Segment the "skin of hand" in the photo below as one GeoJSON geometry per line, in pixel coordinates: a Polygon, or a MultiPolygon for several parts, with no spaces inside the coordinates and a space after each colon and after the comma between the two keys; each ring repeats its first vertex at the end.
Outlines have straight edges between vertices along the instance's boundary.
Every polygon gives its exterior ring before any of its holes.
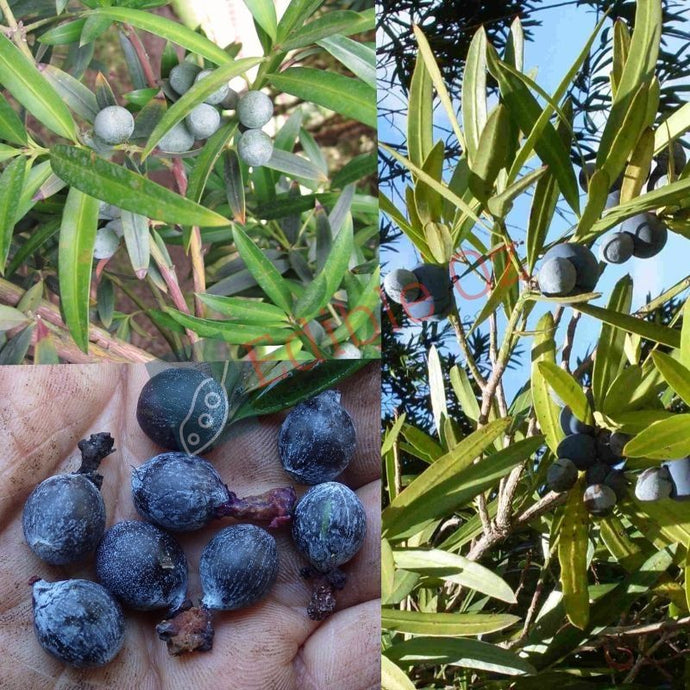
{"type": "MultiPolygon", "coordinates": [[[[138,394],[149,376],[144,366],[106,364],[0,368],[0,420],[4,441],[0,467],[0,641],[0,686],[11,688],[41,689],[136,688],[140,690],[198,690],[226,688],[300,690],[366,690],[380,687],[380,383],[378,363],[371,364],[337,386],[357,428],[356,456],[339,479],[355,490],[367,509],[367,535],[362,549],[343,569],[349,578],[344,590],[337,593],[337,611],[323,622],[313,622],[305,614],[311,587],[298,573],[306,563],[292,544],[289,525],[271,531],[277,540],[280,561],[278,579],[267,597],[244,611],[214,612],[215,637],[212,651],[176,657],[170,656],[154,630],[164,612],[137,612],[125,609],[126,633],[123,649],[109,665],[94,669],[76,669],[65,665],[40,648],[33,629],[30,578],[40,577],[50,581],[79,577],[96,580],[93,559],[71,566],[49,566],[32,553],[24,539],[21,522],[23,505],[34,486],[51,475],[76,471],[79,465],[78,440],[104,430],[114,435],[116,451],[100,464],[108,526],[125,519],[141,519],[133,506],[130,489],[130,470],[161,451],[140,431],[135,415],[138,394]]],[[[293,483],[280,466],[277,448],[278,431],[287,412],[238,422],[224,443],[204,456],[212,462],[230,489],[242,497],[293,483]]],[[[174,535],[183,547],[189,563],[189,595],[196,604],[201,594],[197,567],[203,547],[219,529],[235,522],[226,517],[199,531],[174,535]]],[[[300,497],[308,487],[294,486],[300,497]]]]}

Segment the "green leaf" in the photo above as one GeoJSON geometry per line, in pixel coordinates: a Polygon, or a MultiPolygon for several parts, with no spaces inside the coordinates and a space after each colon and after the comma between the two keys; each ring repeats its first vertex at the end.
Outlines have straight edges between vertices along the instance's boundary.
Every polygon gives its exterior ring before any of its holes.
{"type": "Polygon", "coordinates": [[[318,166],[302,156],[274,148],[271,158],[265,165],[265,167],[281,172],[291,177],[320,182],[325,182],[328,178],[318,166]]]}
{"type": "Polygon", "coordinates": [[[153,130],[142,153],[144,159],[148,156],[163,136],[176,124],[182,120],[198,105],[221,86],[233,78],[246,73],[250,68],[260,63],[262,58],[244,58],[221,66],[215,69],[206,77],[197,82],[168,109],[153,130]]]}
{"type": "Polygon", "coordinates": [[[167,307],[164,311],[182,326],[193,331],[201,337],[218,339],[231,344],[243,345],[249,348],[265,345],[283,344],[295,337],[292,329],[262,325],[248,324],[240,324],[233,320],[229,321],[200,318],[189,315],[167,307]]]}
{"type": "Polygon", "coordinates": [[[4,34],[0,33],[0,82],[12,95],[20,103],[43,125],[60,136],[76,141],[77,137],[75,124],[67,107],[60,96],[40,73],[36,67],[4,34]]]}
{"type": "Polygon", "coordinates": [[[556,348],[554,338],[555,329],[552,312],[547,312],[540,319],[536,327],[532,353],[531,386],[532,400],[539,426],[546,439],[549,448],[555,453],[558,445],[563,436],[559,420],[560,411],[549,392],[549,386],[538,365],[543,362],[555,363],[555,354],[556,348]]]}
{"type": "Polygon", "coordinates": [[[41,72],[52,85],[65,102],[75,113],[89,122],[93,122],[99,110],[95,95],[89,88],[67,73],[50,64],[40,66],[41,72]]]}
{"type": "Polygon", "coordinates": [[[525,175],[507,187],[504,191],[491,197],[488,201],[487,205],[489,210],[494,217],[503,219],[509,214],[513,207],[514,200],[520,196],[531,186],[543,177],[547,171],[547,167],[541,167],[525,175]]]}
{"type": "Polygon", "coordinates": [[[268,80],[279,90],[305,100],[322,106],[346,117],[354,119],[374,128],[377,126],[376,90],[361,81],[335,73],[306,67],[290,67],[278,74],[267,74],[268,80]]]}
{"type": "MultiPolygon", "coordinates": [[[[501,94],[511,114],[523,132],[531,132],[539,120],[542,110],[537,101],[522,81],[522,76],[507,65],[499,60],[494,49],[490,45],[487,54],[488,68],[498,81],[501,94]]],[[[564,145],[555,128],[550,122],[546,122],[542,132],[534,143],[534,147],[542,161],[547,165],[557,179],[562,193],[567,202],[575,212],[579,214],[579,193],[576,177],[570,160],[568,147],[564,145]]]]}
{"type": "Polygon", "coordinates": [[[376,77],[375,54],[374,49],[354,40],[341,35],[335,35],[318,40],[318,45],[322,47],[370,87],[376,88],[376,77]]]}
{"type": "Polygon", "coordinates": [[[414,690],[415,686],[402,669],[396,665],[384,655],[381,656],[381,690],[414,690]]]}
{"type": "Polygon", "coordinates": [[[24,145],[28,142],[27,133],[21,120],[1,93],[0,96],[0,137],[9,142],[20,145],[24,145]]]}
{"type": "Polygon", "coordinates": [[[127,250],[133,270],[139,279],[143,279],[146,275],[150,261],[150,239],[148,218],[142,215],[123,210],[121,216],[122,225],[127,250]]]}
{"type": "Polygon", "coordinates": [[[248,8],[257,24],[262,28],[271,39],[272,42],[275,42],[277,37],[277,18],[275,8],[275,3],[271,0],[244,0],[244,3],[248,8]]]}
{"type": "Polygon", "coordinates": [[[465,138],[460,128],[457,120],[456,113],[449,94],[446,88],[444,79],[438,66],[432,50],[426,38],[418,25],[414,24],[413,29],[419,48],[419,52],[423,59],[440,101],[443,106],[454,133],[462,148],[465,148],[465,138]]]}
{"type": "Polygon", "coordinates": [[[560,579],[563,592],[563,599],[567,616],[572,625],[583,630],[587,627],[589,620],[589,602],[587,572],[587,550],[589,517],[583,501],[584,483],[582,479],[569,491],[558,536],[558,556],[560,567],[560,579]]]}
{"type": "Polygon", "coordinates": [[[532,272],[536,263],[537,259],[543,248],[545,240],[553,218],[559,196],[559,187],[552,172],[548,171],[537,183],[530,211],[527,233],[527,252],[528,272],[532,272]]]}
{"type": "Polygon", "coordinates": [[[280,47],[281,50],[291,50],[307,46],[337,34],[353,34],[373,29],[374,27],[369,15],[349,10],[333,10],[307,23],[297,31],[292,33],[290,39],[282,43],[280,47]]]}
{"type": "Polygon", "coordinates": [[[625,203],[639,196],[649,176],[652,164],[654,144],[654,134],[651,128],[647,128],[642,134],[633,152],[625,170],[620,193],[620,203],[625,203]]]}
{"type": "Polygon", "coordinates": [[[463,123],[466,140],[468,162],[472,162],[478,151],[480,136],[487,120],[486,63],[487,44],[486,33],[483,26],[475,32],[468,50],[463,80],[462,97],[462,111],[463,123]]]}
{"type": "Polygon", "coordinates": [[[502,419],[490,423],[461,441],[451,452],[437,460],[413,480],[391,503],[383,512],[383,532],[390,540],[400,540],[417,533],[435,519],[445,516],[491,486],[518,464],[525,461],[543,442],[542,436],[521,441],[474,464],[473,460],[492,445],[494,440],[509,427],[510,419],[502,419]]]}
{"type": "Polygon", "coordinates": [[[540,372],[560,399],[571,409],[576,418],[588,424],[593,424],[593,419],[592,412],[586,397],[579,383],[575,380],[571,374],[551,361],[547,361],[538,362],[537,366],[540,372]]]}
{"type": "Polygon", "coordinates": [[[674,348],[680,347],[680,332],[672,328],[653,323],[625,314],[587,304],[578,303],[573,307],[581,312],[592,316],[621,330],[637,334],[652,341],[674,348]]]}
{"type": "Polygon", "coordinates": [[[0,274],[4,275],[6,262],[8,257],[15,225],[17,218],[17,213],[27,167],[27,161],[23,158],[17,158],[7,165],[0,178],[0,274]]]}
{"type": "Polygon", "coordinates": [[[480,407],[473,389],[468,375],[464,368],[454,365],[450,371],[450,379],[453,390],[461,406],[464,413],[476,422],[480,414],[480,407]]]}
{"type": "Polygon", "coordinates": [[[66,45],[70,43],[75,43],[79,40],[83,28],[86,22],[86,18],[81,18],[73,21],[63,23],[47,31],[38,37],[38,41],[46,45],[66,45]]]}
{"type": "Polygon", "coordinates": [[[284,325],[289,321],[284,311],[274,305],[258,301],[254,299],[226,297],[203,293],[198,293],[197,297],[212,310],[230,319],[235,319],[248,324],[259,324],[284,325]]]}
{"type": "Polygon", "coordinates": [[[393,426],[385,432],[381,448],[381,455],[385,455],[390,450],[391,450],[397,441],[400,431],[406,419],[406,414],[402,413],[396,420],[393,426]]]}
{"type": "MultiPolygon", "coordinates": [[[[341,323],[332,334],[332,342],[342,342],[346,340],[363,340],[356,337],[362,331],[366,331],[371,326],[375,331],[379,330],[380,307],[380,294],[379,290],[380,268],[377,267],[362,290],[358,299],[351,303],[350,311],[341,318],[341,323]]],[[[373,340],[369,338],[366,342],[360,344],[367,344],[373,340]]]]}
{"type": "Polygon", "coordinates": [[[690,367],[690,296],[686,301],[683,308],[683,314],[681,332],[680,360],[686,367],[690,367]]]}
{"type": "Polygon", "coordinates": [[[384,629],[419,635],[436,636],[472,636],[496,632],[512,626],[521,621],[518,616],[507,614],[474,614],[452,613],[436,613],[390,609],[383,608],[381,612],[381,624],[384,629]]]}
{"type": "MultiPolygon", "coordinates": [[[[596,407],[602,407],[610,386],[623,369],[626,360],[624,349],[625,333],[612,325],[604,323],[598,341],[592,376],[592,391],[596,407]]],[[[627,314],[631,308],[633,285],[629,276],[624,276],[616,284],[611,293],[608,304],[608,308],[611,313],[627,314]]]]}
{"type": "Polygon", "coordinates": [[[98,222],[98,200],[73,187],[69,190],[63,213],[59,239],[58,258],[58,270],[61,304],[66,323],[74,340],[81,350],[88,352],[89,333],[89,293],[92,269],[93,252],[98,222]]]}
{"type": "Polygon", "coordinates": [[[13,329],[29,322],[31,320],[21,311],[11,306],[0,304],[0,332],[2,332],[13,329]]]}
{"type": "Polygon", "coordinates": [[[433,99],[432,82],[427,68],[421,56],[418,56],[412,76],[408,101],[407,128],[407,144],[408,156],[413,163],[421,168],[431,152],[433,145],[433,99]]]}
{"type": "Polygon", "coordinates": [[[23,364],[31,344],[36,327],[36,323],[31,323],[22,329],[8,341],[0,351],[0,365],[14,365],[23,364]]]}
{"type": "Polygon", "coordinates": [[[438,549],[405,549],[393,551],[396,567],[401,569],[443,579],[482,593],[493,598],[512,604],[516,603],[515,594],[507,583],[499,576],[487,568],[458,554],[454,554],[438,549]]]}
{"type": "Polygon", "coordinates": [[[296,27],[300,27],[312,17],[318,8],[322,5],[324,0],[292,0],[287,6],[278,24],[278,42],[282,41],[289,36],[296,27]]]}
{"type": "Polygon", "coordinates": [[[687,456],[690,452],[690,414],[677,414],[672,417],[654,423],[642,431],[626,444],[624,451],[626,457],[641,457],[662,460],[676,459],[687,456]]]}
{"type": "Polygon", "coordinates": [[[665,380],[671,387],[682,399],[686,404],[690,405],[690,370],[683,364],[664,353],[659,351],[652,351],[651,355],[655,365],[665,380]]]}
{"type": "Polygon", "coordinates": [[[196,202],[200,202],[207,183],[216,163],[226,146],[237,130],[237,122],[230,122],[223,126],[207,140],[196,160],[194,167],[189,176],[189,182],[187,190],[187,197],[196,202]]]}
{"type": "Polygon", "coordinates": [[[481,133],[478,149],[471,164],[470,188],[476,197],[485,202],[492,194],[494,183],[501,169],[507,166],[509,162],[508,157],[511,149],[512,129],[511,120],[508,109],[499,103],[489,116],[485,126],[481,133]]]}
{"type": "Polygon", "coordinates": [[[202,227],[221,227],[230,225],[230,221],[222,216],[191,201],[158,184],[119,165],[114,164],[89,151],[75,147],[56,145],[51,150],[50,164],[56,175],[72,186],[98,199],[106,201],[126,210],[145,215],[150,219],[165,221],[172,224],[195,225],[202,227]]]}
{"type": "Polygon", "coordinates": [[[263,252],[237,224],[233,228],[234,241],[241,258],[261,288],[270,299],[287,314],[291,314],[292,306],[292,298],[290,289],[288,284],[269,260],[265,257],[263,252]]]}
{"type": "Polygon", "coordinates": [[[393,645],[386,651],[386,655],[399,662],[428,664],[434,666],[446,664],[458,666],[464,669],[476,669],[510,676],[537,673],[533,666],[516,654],[491,643],[463,638],[458,639],[433,637],[418,637],[393,645]]]}
{"type": "Polygon", "coordinates": [[[441,431],[443,418],[448,416],[448,412],[446,404],[446,396],[444,384],[443,371],[440,358],[436,347],[432,345],[429,349],[427,359],[429,390],[429,394],[434,422],[437,432],[441,431]]]}
{"type": "Polygon", "coordinates": [[[134,9],[113,7],[100,8],[89,14],[128,24],[170,41],[185,48],[190,52],[200,55],[217,65],[223,65],[233,60],[230,56],[213,42],[179,23],[153,13],[134,9]]]}

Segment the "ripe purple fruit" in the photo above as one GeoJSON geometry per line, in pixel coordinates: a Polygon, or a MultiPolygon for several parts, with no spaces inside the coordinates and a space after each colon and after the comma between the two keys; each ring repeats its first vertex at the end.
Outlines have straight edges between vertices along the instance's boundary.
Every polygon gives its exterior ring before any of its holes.
{"type": "Polygon", "coordinates": [[[563,406],[559,415],[559,422],[564,434],[569,435],[581,433],[590,435],[594,433],[594,427],[579,420],[568,406],[563,406]]]}
{"type": "Polygon", "coordinates": [[[203,591],[202,606],[208,609],[234,610],[250,606],[265,596],[274,584],[278,571],[278,554],[275,539],[265,530],[257,526],[244,524],[231,526],[221,530],[211,539],[204,549],[200,560],[199,569],[203,591]]]}
{"type": "Polygon", "coordinates": [[[566,458],[559,458],[550,466],[547,471],[546,483],[550,490],[561,493],[570,490],[574,485],[577,480],[578,474],[578,470],[572,461],[566,458]]]}
{"type": "Polygon", "coordinates": [[[571,242],[566,242],[554,246],[546,252],[543,258],[544,263],[556,258],[567,259],[572,263],[576,270],[576,281],[574,293],[590,292],[594,289],[598,280],[600,271],[598,262],[596,258],[589,248],[583,245],[571,242]]]}
{"type": "Polygon", "coordinates": [[[134,520],[117,523],[107,530],[98,547],[96,554],[96,572],[101,583],[124,604],[136,610],[149,610],[165,608],[173,612],[181,607],[186,598],[187,586],[187,562],[181,547],[173,537],[151,524],[134,520]]]}
{"type": "Polygon", "coordinates": [[[297,405],[287,416],[281,426],[278,443],[280,459],[285,470],[294,480],[304,484],[316,484],[332,480],[346,468],[354,454],[356,443],[355,427],[349,414],[340,404],[341,394],[334,390],[327,390],[308,400],[297,405]]]}
{"type": "Polygon", "coordinates": [[[297,548],[305,557],[313,568],[322,573],[327,573],[350,560],[359,550],[363,544],[366,532],[366,518],[363,506],[356,494],[345,485],[335,482],[326,482],[310,488],[298,502],[293,518],[292,535],[297,548]]]}
{"type": "Polygon", "coordinates": [[[219,508],[229,501],[229,492],[215,468],[207,461],[199,457],[179,452],[167,452],[155,456],[139,467],[133,468],[131,482],[134,505],[143,518],[164,529],[175,531],[190,531],[198,529],[217,516],[219,508]]]}
{"type": "Polygon", "coordinates": [[[428,321],[437,322],[445,319],[451,310],[453,301],[452,286],[448,271],[448,267],[435,264],[421,264],[412,270],[419,293],[414,300],[404,302],[404,307],[409,316],[413,319],[420,322],[428,321]]]}
{"type": "Polygon", "coordinates": [[[414,273],[408,269],[398,268],[388,273],[385,277],[383,283],[384,290],[390,299],[399,304],[408,303],[419,299],[421,294],[418,280],[414,273]]]}
{"type": "Polygon", "coordinates": [[[81,579],[66,580],[53,583],[40,579],[33,583],[33,604],[34,626],[40,644],[49,653],[64,663],[80,668],[103,666],[111,661],[120,650],[124,641],[125,627],[123,615],[119,605],[110,593],[99,584],[81,579]]]}
{"type": "Polygon", "coordinates": [[[600,248],[600,259],[610,264],[621,264],[627,261],[633,256],[634,248],[633,236],[625,232],[618,232],[610,235],[604,240],[600,248]]]}
{"type": "Polygon", "coordinates": [[[596,516],[604,516],[610,513],[617,500],[614,490],[608,486],[603,484],[594,484],[587,487],[584,493],[583,499],[588,512],[596,516]]]}
{"type": "Polygon", "coordinates": [[[152,377],[143,387],[137,403],[137,420],[144,433],[155,443],[166,449],[186,452],[190,454],[199,454],[213,447],[226,425],[229,409],[228,398],[225,388],[218,382],[198,369],[178,367],[171,367],[152,377]]]}
{"type": "Polygon", "coordinates": [[[624,472],[615,469],[609,471],[604,480],[604,484],[612,489],[616,495],[617,500],[620,501],[626,496],[628,487],[624,472]]]}
{"type": "Polygon", "coordinates": [[[595,463],[597,459],[596,444],[595,440],[591,435],[579,433],[566,436],[559,444],[557,448],[557,456],[560,458],[568,458],[574,463],[578,470],[583,471],[595,463]]]}

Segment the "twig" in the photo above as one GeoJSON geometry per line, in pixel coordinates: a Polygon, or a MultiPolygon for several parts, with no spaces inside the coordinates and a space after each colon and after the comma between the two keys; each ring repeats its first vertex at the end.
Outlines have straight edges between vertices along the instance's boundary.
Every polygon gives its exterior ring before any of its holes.
{"type": "Polygon", "coordinates": [[[34,57],[30,50],[26,41],[25,32],[24,28],[16,20],[7,0],[0,0],[0,9],[9,27],[9,33],[11,34],[7,37],[12,39],[16,46],[34,63],[34,57]]]}
{"type": "Polygon", "coordinates": [[[575,333],[581,314],[581,313],[575,310],[568,324],[562,352],[562,366],[566,371],[570,372],[570,368],[569,361],[574,341],[575,333]]]}
{"type": "MultiPolygon", "coordinates": [[[[156,359],[153,355],[113,336],[105,330],[92,325],[89,326],[89,339],[91,343],[88,354],[80,350],[69,335],[68,330],[61,318],[58,308],[43,299],[40,304],[34,311],[34,315],[42,319],[46,325],[52,325],[51,331],[56,340],[56,348],[61,359],[71,363],[85,363],[102,361],[121,362],[148,362],[156,359]]],[[[0,279],[0,303],[12,306],[16,306],[26,292],[5,279],[0,279]]]]}
{"type": "Polygon", "coordinates": [[[637,636],[650,634],[662,631],[687,631],[690,627],[690,615],[674,621],[666,620],[639,626],[621,626],[604,628],[599,634],[602,636],[637,636]]]}
{"type": "Polygon", "coordinates": [[[448,317],[448,319],[455,331],[459,343],[470,371],[481,391],[486,385],[486,381],[479,370],[466,338],[463,325],[456,307],[454,306],[448,317]]]}

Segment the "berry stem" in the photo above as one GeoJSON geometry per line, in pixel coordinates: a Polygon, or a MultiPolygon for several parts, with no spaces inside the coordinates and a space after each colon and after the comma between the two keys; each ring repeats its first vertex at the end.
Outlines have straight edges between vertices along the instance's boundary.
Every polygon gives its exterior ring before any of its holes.
{"type": "Polygon", "coordinates": [[[260,521],[269,521],[268,528],[276,528],[290,522],[296,501],[296,493],[292,487],[285,487],[270,490],[262,494],[241,498],[229,491],[229,500],[217,509],[217,517],[229,516],[238,519],[244,519],[260,521]]]}
{"type": "Polygon", "coordinates": [[[346,581],[346,577],[342,570],[336,568],[328,573],[321,573],[308,566],[299,571],[303,578],[314,580],[312,588],[312,592],[310,601],[307,607],[307,614],[310,619],[316,621],[320,621],[324,620],[334,612],[336,607],[336,603],[335,592],[344,588],[346,581]]]}
{"type": "Polygon", "coordinates": [[[214,631],[212,623],[211,611],[203,606],[181,609],[170,618],[164,620],[155,627],[160,639],[166,642],[169,655],[178,656],[185,653],[197,651],[210,651],[213,645],[214,631]]]}
{"type": "Polygon", "coordinates": [[[77,470],[77,474],[84,474],[90,480],[100,489],[104,477],[96,472],[102,460],[114,451],[114,440],[110,433],[106,432],[101,432],[96,434],[92,434],[88,439],[83,439],[78,442],[78,447],[81,452],[82,459],[80,468],[77,470]]]}

